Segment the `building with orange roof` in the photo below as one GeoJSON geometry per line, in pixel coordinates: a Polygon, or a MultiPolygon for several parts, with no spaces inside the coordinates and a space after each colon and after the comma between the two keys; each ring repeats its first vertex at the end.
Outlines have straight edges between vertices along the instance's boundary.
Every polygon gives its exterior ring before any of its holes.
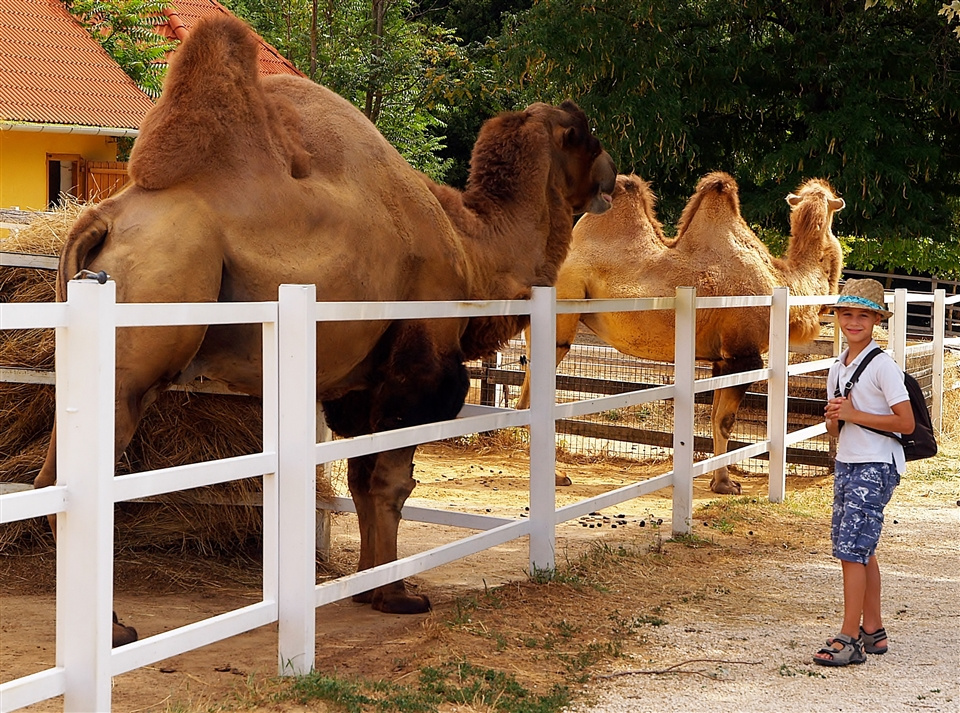
{"type": "Polygon", "coordinates": [[[0,131],[0,207],[42,211],[57,201],[62,192],[81,197],[87,187],[83,185],[83,164],[116,162],[118,137],[135,136],[138,126],[153,102],[57,0],[0,0],[0,131]]]}
{"type": "MultiPolygon", "coordinates": [[[[157,26],[157,32],[170,39],[182,41],[199,20],[222,14],[234,16],[228,9],[215,0],[171,0],[171,7],[164,11],[165,21],[157,26]]],[[[258,59],[260,75],[289,74],[297,76],[305,76],[290,61],[285,58],[271,45],[261,38],[258,59]]]]}
{"type": "MultiPolygon", "coordinates": [[[[52,207],[64,193],[85,201],[99,200],[118,190],[127,180],[125,163],[117,162],[117,138],[136,137],[140,123],[154,103],[89,34],[58,0],[0,0],[0,133],[0,210],[40,211],[52,207]]],[[[229,11],[215,0],[176,0],[157,26],[158,35],[183,40],[201,18],[229,11]]],[[[302,74],[266,42],[261,40],[259,60],[261,74],[302,74]]]]}

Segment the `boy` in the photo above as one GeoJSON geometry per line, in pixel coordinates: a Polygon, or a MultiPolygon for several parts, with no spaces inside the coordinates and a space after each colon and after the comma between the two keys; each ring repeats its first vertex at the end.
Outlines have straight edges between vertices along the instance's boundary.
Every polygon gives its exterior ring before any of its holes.
{"type": "Polygon", "coordinates": [[[902,372],[890,356],[881,353],[867,365],[848,395],[834,396],[839,385],[841,391],[865,356],[877,346],[872,337],[873,327],[893,314],[884,308],[883,286],[874,279],[848,280],[833,310],[848,347],[831,367],[827,379],[828,402],[825,411],[826,430],[837,439],[833,514],[831,532],[833,555],[842,562],[844,614],[840,633],[815,654],[814,663],[827,666],[841,666],[863,663],[867,653],[882,654],[887,651],[887,636],[882,624],[880,599],[881,583],[879,566],[875,553],[883,521],[883,510],[906,467],[903,450],[898,441],[860,426],[898,433],[914,431],[914,420],[902,372]]]}

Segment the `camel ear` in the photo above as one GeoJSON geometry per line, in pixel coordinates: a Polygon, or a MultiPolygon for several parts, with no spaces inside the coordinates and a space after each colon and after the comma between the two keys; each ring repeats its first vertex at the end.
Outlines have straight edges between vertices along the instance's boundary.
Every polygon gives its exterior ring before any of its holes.
{"type": "Polygon", "coordinates": [[[842,210],[845,206],[845,201],[841,198],[837,198],[833,199],[828,199],[828,205],[832,211],[838,211],[842,210]]]}
{"type": "Polygon", "coordinates": [[[786,198],[786,200],[790,206],[795,207],[800,204],[801,200],[802,200],[800,196],[790,193],[786,198]]]}
{"type": "Polygon", "coordinates": [[[580,138],[579,133],[576,127],[569,127],[564,131],[562,145],[565,147],[577,146],[580,142],[580,138]]]}

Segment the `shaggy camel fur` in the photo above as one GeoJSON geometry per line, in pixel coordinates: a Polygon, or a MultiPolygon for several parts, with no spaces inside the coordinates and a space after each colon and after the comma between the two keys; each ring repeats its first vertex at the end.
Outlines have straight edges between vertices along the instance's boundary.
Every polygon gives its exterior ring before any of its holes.
{"type": "MultiPolygon", "coordinates": [[[[717,171],[702,178],[681,216],[675,240],[666,241],[654,210],[655,200],[648,183],[634,175],[618,176],[612,210],[601,216],[584,216],[575,226],[569,256],[560,271],[556,286],[558,299],[637,298],[674,295],[677,286],[695,286],[698,296],[767,295],[778,286],[788,286],[794,295],[835,294],[842,267],[842,249],[831,231],[833,214],[845,205],[824,180],[810,179],[786,199],[791,207],[791,236],[786,257],[774,258],[740,216],[738,188],[732,176],[717,171]]],[[[762,355],[768,348],[769,314],[767,308],[702,309],[697,312],[696,359],[712,362],[714,376],[762,368],[762,355]]],[[[579,320],[618,351],[645,359],[674,361],[674,313],[663,311],[558,315],[556,360],[559,365],[574,340],[579,320]]],[[[737,412],[748,384],[714,391],[712,422],[715,454],[725,454],[737,412]]],[[[790,314],[790,342],[796,344],[812,341],[820,331],[818,307],[793,307],[790,314]]],[[[725,467],[713,472],[711,490],[718,493],[740,493],[740,484],[731,480],[725,467]]],[[[529,403],[528,385],[525,379],[517,408],[526,408],[529,403]]]]}
{"type": "MultiPolygon", "coordinates": [[[[255,35],[239,20],[224,17],[200,23],[174,55],[161,99],[145,120],[131,158],[132,186],[84,212],[72,228],[61,256],[58,290],[62,300],[68,280],[83,268],[106,271],[115,281],[121,302],[276,301],[280,283],[316,284],[319,301],[354,301],[520,299],[529,297],[532,286],[552,284],[569,247],[574,214],[608,210],[617,171],[575,103],[539,104],[494,118],[481,129],[472,157],[472,172],[465,192],[437,185],[409,166],[358,110],[336,94],[305,79],[287,76],[257,77],[255,35]]],[[[454,418],[463,404],[469,383],[463,362],[496,350],[525,326],[518,317],[321,323],[317,341],[317,397],[335,434],[351,436],[454,418]]],[[[261,331],[258,325],[172,327],[119,330],[117,352],[116,453],[123,453],[143,413],[162,388],[202,375],[249,394],[261,394],[261,331]]],[[[348,466],[348,486],[356,505],[361,537],[360,570],[395,560],[401,507],[414,488],[412,447],[352,459],[348,466]]],[[[428,598],[410,593],[402,580],[356,597],[387,613],[414,613],[429,610],[428,598]]],[[[51,485],[56,480],[55,436],[35,486],[51,485]]],[[[131,640],[136,632],[116,627],[115,644],[131,640]]]]}

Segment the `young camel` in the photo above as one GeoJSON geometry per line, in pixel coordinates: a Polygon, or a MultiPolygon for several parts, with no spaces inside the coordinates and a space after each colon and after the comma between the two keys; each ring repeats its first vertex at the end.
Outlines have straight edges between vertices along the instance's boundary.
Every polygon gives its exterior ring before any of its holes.
{"type": "MultiPolygon", "coordinates": [[[[574,228],[570,252],[559,273],[556,285],[558,299],[638,298],[674,295],[677,286],[695,286],[698,296],[767,295],[778,286],[787,286],[794,295],[835,294],[842,266],[842,248],[830,229],[834,213],[845,206],[825,180],[810,179],[786,199],[791,207],[791,236],[785,258],[774,258],[741,217],[737,184],[728,173],[714,172],[702,178],[682,214],[675,240],[666,240],[654,211],[655,199],[647,182],[634,175],[618,175],[612,210],[603,215],[584,216],[574,228]]],[[[762,368],[762,354],[768,349],[769,309],[757,308],[700,309],[697,313],[696,359],[712,362],[714,377],[762,368]]],[[[674,312],[658,311],[558,315],[556,364],[570,351],[580,321],[618,351],[644,359],[674,361],[674,312]]],[[[749,385],[715,390],[712,408],[712,425],[715,454],[725,454],[739,406],[749,385]]],[[[819,308],[810,306],[790,308],[790,342],[795,345],[811,341],[819,334],[819,308]]],[[[713,473],[710,486],[715,493],[740,494],[740,486],[723,467],[713,473]]],[[[528,378],[525,378],[517,408],[529,406],[528,378]]]]}

